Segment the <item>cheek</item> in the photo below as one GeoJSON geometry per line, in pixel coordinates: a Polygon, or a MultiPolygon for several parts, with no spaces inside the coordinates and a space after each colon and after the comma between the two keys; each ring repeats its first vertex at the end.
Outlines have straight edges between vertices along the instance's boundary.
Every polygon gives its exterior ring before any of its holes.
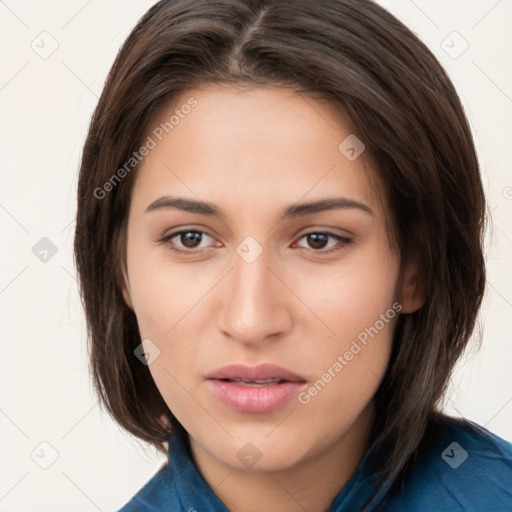
{"type": "Polygon", "coordinates": [[[167,288],[161,280],[155,279],[151,275],[145,274],[139,283],[135,279],[132,283],[132,289],[134,308],[141,336],[142,338],[163,339],[167,333],[171,330],[175,322],[174,317],[174,313],[178,305],[175,299],[176,293],[171,289],[167,288]]]}
{"type": "Polygon", "coordinates": [[[322,280],[324,285],[321,289],[312,282],[306,281],[307,287],[303,289],[304,296],[308,297],[308,305],[322,321],[321,329],[326,334],[318,339],[313,350],[304,344],[304,351],[309,353],[308,357],[315,372],[315,384],[305,396],[305,402],[321,394],[323,398],[316,400],[318,406],[323,402],[351,404],[355,407],[358,402],[369,400],[376,390],[387,368],[391,351],[393,334],[400,308],[395,296],[396,281],[398,276],[398,261],[392,258],[382,257],[382,253],[370,251],[348,265],[333,278],[322,280]]]}
{"type": "Polygon", "coordinates": [[[336,308],[331,309],[331,315],[325,318],[335,333],[317,342],[313,351],[310,346],[305,348],[312,373],[310,384],[299,397],[299,401],[308,413],[308,417],[328,435],[336,436],[342,426],[350,425],[373,398],[380,384],[388,366],[391,353],[393,334],[398,314],[393,308],[392,293],[367,293],[359,296],[345,295],[346,302],[337,304],[336,308]]]}
{"type": "MultiPolygon", "coordinates": [[[[393,261],[383,264],[370,255],[366,262],[362,258],[338,272],[331,270],[326,279],[310,279],[303,282],[302,294],[305,298],[305,302],[313,312],[317,312],[324,325],[323,329],[329,339],[336,340],[342,343],[354,338],[361,332],[373,325],[391,308],[396,298],[396,282],[398,275],[398,265],[393,261]]],[[[382,329],[384,335],[389,329],[386,321],[386,328],[382,329]]],[[[394,316],[393,310],[389,315],[393,320],[394,316]]]]}
{"type": "Polygon", "coordinates": [[[128,251],[128,270],[132,300],[140,331],[143,337],[166,339],[173,334],[175,328],[190,321],[190,315],[196,314],[196,308],[202,297],[211,285],[206,273],[200,274],[189,269],[171,263],[164,250],[151,247],[145,249],[135,247],[128,251]]]}

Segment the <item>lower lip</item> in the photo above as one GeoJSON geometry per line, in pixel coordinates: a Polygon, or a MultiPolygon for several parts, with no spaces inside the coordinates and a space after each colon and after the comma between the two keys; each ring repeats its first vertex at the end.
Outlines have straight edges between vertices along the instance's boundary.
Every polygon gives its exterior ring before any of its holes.
{"type": "Polygon", "coordinates": [[[293,397],[297,395],[304,386],[305,382],[294,382],[288,381],[278,384],[259,386],[247,386],[239,385],[226,381],[209,379],[208,382],[214,394],[226,405],[235,410],[242,412],[261,413],[270,412],[282,406],[293,397]]]}

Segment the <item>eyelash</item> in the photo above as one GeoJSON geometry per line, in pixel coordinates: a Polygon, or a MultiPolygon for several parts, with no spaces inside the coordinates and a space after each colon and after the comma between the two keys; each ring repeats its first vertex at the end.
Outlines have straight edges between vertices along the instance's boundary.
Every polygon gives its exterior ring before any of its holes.
{"type": "MultiPolygon", "coordinates": [[[[321,254],[328,254],[340,250],[353,242],[353,239],[339,235],[326,231],[313,231],[304,234],[298,239],[300,240],[310,235],[317,234],[323,235],[329,238],[333,238],[338,241],[339,245],[336,247],[327,250],[317,249],[319,250],[311,249],[313,252],[321,254]]],[[[167,244],[172,251],[183,254],[191,254],[200,252],[200,249],[180,249],[170,242],[173,238],[186,233],[198,233],[203,235],[205,234],[209,236],[206,232],[200,230],[186,229],[168,234],[161,238],[158,242],[167,244]]]]}

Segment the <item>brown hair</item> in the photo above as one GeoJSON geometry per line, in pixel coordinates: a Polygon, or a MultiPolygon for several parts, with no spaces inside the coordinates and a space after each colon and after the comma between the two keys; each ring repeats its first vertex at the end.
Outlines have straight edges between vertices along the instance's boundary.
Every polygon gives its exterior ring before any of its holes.
{"type": "Polygon", "coordinates": [[[484,291],[485,271],[482,249],[485,214],[485,202],[473,140],[460,100],[447,74],[431,52],[414,33],[383,8],[369,0],[162,0],[149,9],[133,30],[117,55],[92,119],[84,147],[78,183],[78,206],[74,248],[82,299],[86,314],[93,381],[101,402],[117,422],[129,432],[161,449],[172,430],[186,440],[186,432],[168,409],[147,368],[134,355],[134,350],[141,342],[135,316],[123,300],[121,285],[126,252],[125,235],[128,209],[137,166],[107,193],[95,193],[132,155],[147,136],[152,121],[179,94],[208,83],[283,87],[328,100],[351,124],[371,155],[388,201],[393,234],[403,261],[417,261],[427,297],[423,305],[416,313],[399,315],[389,367],[374,398],[376,415],[369,446],[381,446],[383,456],[381,484],[387,479],[399,487],[436,417],[454,365],[470,339],[484,291]]]}

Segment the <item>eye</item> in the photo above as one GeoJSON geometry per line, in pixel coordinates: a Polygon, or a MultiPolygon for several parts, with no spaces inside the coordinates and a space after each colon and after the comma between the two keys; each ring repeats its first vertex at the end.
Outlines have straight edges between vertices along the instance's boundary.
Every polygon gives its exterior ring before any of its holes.
{"type": "Polygon", "coordinates": [[[302,236],[299,240],[305,239],[311,248],[315,250],[314,252],[329,253],[336,250],[340,250],[344,247],[350,244],[353,240],[350,238],[339,235],[329,232],[310,232],[302,236]],[[333,240],[335,242],[329,246],[329,239],[333,240]],[[330,248],[327,250],[321,250],[327,247],[330,248]]]}
{"type": "MultiPolygon", "coordinates": [[[[190,229],[174,232],[165,236],[158,241],[164,243],[172,250],[179,253],[188,253],[199,252],[198,249],[203,249],[209,246],[201,243],[205,241],[205,237],[213,240],[213,237],[200,230],[192,230],[190,229]]],[[[351,243],[353,239],[329,232],[311,232],[303,235],[299,240],[305,239],[307,243],[311,247],[298,246],[302,248],[309,248],[318,253],[328,253],[339,250],[351,243]],[[329,245],[329,239],[333,242],[329,245]],[[324,250],[327,246],[328,250],[324,250]]]]}
{"type": "Polygon", "coordinates": [[[201,243],[204,241],[204,237],[213,238],[211,237],[203,231],[197,230],[184,230],[172,233],[163,237],[160,242],[167,244],[171,250],[182,253],[187,253],[194,252],[195,249],[202,249],[206,247],[201,247],[201,243]],[[172,240],[176,238],[176,242],[172,240]]]}

